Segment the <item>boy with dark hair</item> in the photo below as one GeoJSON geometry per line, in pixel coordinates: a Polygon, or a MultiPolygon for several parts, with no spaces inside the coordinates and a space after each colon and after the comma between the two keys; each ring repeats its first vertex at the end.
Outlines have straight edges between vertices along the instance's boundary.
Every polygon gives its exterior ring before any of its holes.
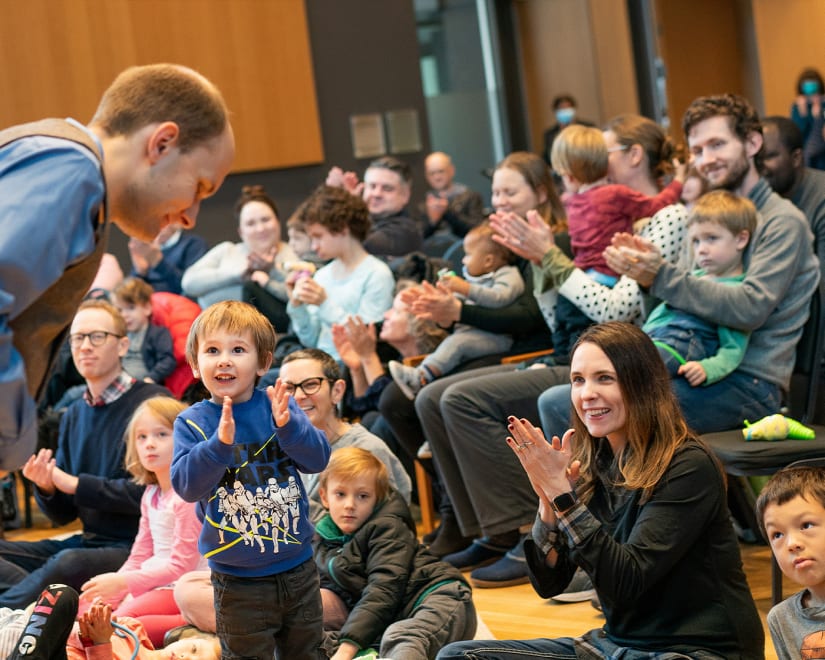
{"type": "Polygon", "coordinates": [[[772,608],[767,617],[767,622],[778,658],[782,660],[823,657],[811,651],[822,648],[825,635],[825,518],[825,467],[798,466],[784,469],[776,473],[763,488],[756,502],[757,518],[784,575],[806,588],[772,608]]]}

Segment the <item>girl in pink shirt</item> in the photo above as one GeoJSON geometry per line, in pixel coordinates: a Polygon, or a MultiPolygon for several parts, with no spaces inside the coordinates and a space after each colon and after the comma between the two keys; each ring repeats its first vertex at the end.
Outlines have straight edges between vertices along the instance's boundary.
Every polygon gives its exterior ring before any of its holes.
{"type": "Polygon", "coordinates": [[[126,432],[126,466],[136,482],[147,486],[141,501],[141,517],[139,530],[127,560],[118,571],[99,575],[82,584],[81,615],[98,598],[112,606],[115,615],[136,618],[142,622],[152,642],[157,648],[161,647],[165,632],[183,622],[173,596],[172,586],[182,574],[205,566],[196,546],[202,524],[195,514],[195,504],[183,501],[171,488],[170,469],[173,452],[172,428],[175,418],[187,406],[174,399],[162,396],[145,400],[135,411],[126,432]]]}

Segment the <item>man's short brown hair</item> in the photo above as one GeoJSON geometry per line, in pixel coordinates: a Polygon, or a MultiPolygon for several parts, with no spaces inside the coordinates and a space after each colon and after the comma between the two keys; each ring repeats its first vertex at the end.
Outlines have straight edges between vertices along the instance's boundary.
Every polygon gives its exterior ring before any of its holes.
{"type": "MultiPolygon", "coordinates": [[[[686,139],[693,127],[704,120],[719,116],[726,118],[732,132],[744,143],[750,134],[755,132],[762,135],[762,125],[757,112],[751,103],[745,98],[739,95],[731,94],[699,97],[692,102],[685,112],[682,121],[682,127],[686,139]]],[[[757,167],[761,168],[762,148],[753,159],[757,167]]]]}
{"type": "Polygon", "coordinates": [[[110,136],[129,136],[147,125],[169,121],[173,122],[179,126],[179,147],[184,153],[220,135],[225,131],[228,121],[228,110],[220,91],[202,75],[189,68],[173,64],[153,64],[128,68],[119,74],[103,95],[91,123],[102,128],[110,136]]]}

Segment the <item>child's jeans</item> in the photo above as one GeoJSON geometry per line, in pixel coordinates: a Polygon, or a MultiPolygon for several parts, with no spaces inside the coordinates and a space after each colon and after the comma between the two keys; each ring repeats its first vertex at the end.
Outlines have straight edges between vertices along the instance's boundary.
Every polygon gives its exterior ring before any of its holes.
{"type": "Polygon", "coordinates": [[[217,632],[221,643],[223,660],[246,658],[272,658],[275,651],[282,660],[317,660],[321,658],[322,628],[322,611],[319,576],[314,561],[311,557],[302,564],[286,572],[262,577],[239,577],[212,571],[212,582],[215,592],[215,601],[217,632]]]}

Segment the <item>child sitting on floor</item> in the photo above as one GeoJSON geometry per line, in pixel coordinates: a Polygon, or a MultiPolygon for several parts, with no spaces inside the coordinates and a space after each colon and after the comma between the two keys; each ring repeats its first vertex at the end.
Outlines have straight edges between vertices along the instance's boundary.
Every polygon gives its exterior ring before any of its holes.
{"type": "Polygon", "coordinates": [[[825,572],[822,568],[825,557],[825,467],[791,466],[776,473],[763,488],[756,502],[757,518],[780,568],[786,576],[805,588],[772,608],[768,614],[767,623],[779,660],[822,657],[821,651],[825,637],[825,572]]]}
{"type": "MultiPolygon", "coordinates": [[[[510,304],[524,291],[524,282],[517,267],[511,265],[515,257],[510,250],[493,240],[493,230],[486,220],[469,231],[464,238],[463,277],[450,273],[441,277],[439,282],[469,303],[492,308],[500,308],[510,304]]],[[[432,353],[428,355],[418,367],[408,366],[396,361],[390,361],[388,365],[392,377],[407,397],[413,399],[421,388],[428,383],[449,373],[460,364],[472,359],[509,350],[513,343],[512,335],[491,333],[465,324],[456,324],[452,334],[447,336],[432,353]]]]}
{"type": "Polygon", "coordinates": [[[8,635],[3,634],[0,646],[0,657],[10,660],[86,660],[90,659],[109,660],[168,660],[178,658],[189,660],[220,660],[221,652],[217,637],[206,632],[173,643],[162,649],[156,648],[146,635],[140,621],[128,618],[113,618],[110,605],[97,601],[76,621],[79,601],[77,591],[63,584],[47,587],[30,609],[13,611],[3,618],[3,633],[16,631],[19,636],[12,646],[7,641],[8,635]]]}
{"type": "Polygon", "coordinates": [[[195,512],[195,505],[180,498],[171,487],[170,470],[173,452],[173,426],[176,416],[186,409],[186,405],[170,397],[160,396],[145,400],[135,411],[126,430],[126,466],[137,484],[147,485],[141,500],[140,526],[127,561],[116,572],[102,573],[82,584],[82,613],[97,599],[111,605],[118,617],[127,616],[141,620],[152,643],[157,647],[161,645],[167,630],[183,622],[173,596],[172,587],[176,580],[186,572],[207,566],[198,550],[198,537],[202,526],[195,512]]]}
{"type": "MultiPolygon", "coordinates": [[[[664,207],[679,202],[686,166],[679,165],[672,182],[657,195],[650,197],[624,185],[609,183],[607,178],[609,158],[627,158],[633,154],[621,154],[627,147],[620,145],[608,151],[602,132],[596,128],[579,125],[571,125],[562,130],[553,143],[551,154],[552,167],[562,178],[566,192],[562,197],[567,213],[568,229],[575,265],[599,283],[612,288],[620,276],[608,267],[602,254],[616,232],[632,232],[635,221],[651,216],[664,207]]],[[[555,309],[555,327],[553,331],[554,358],[559,362],[565,362],[580,332],[593,322],[567,298],[559,296],[555,309]]]]}
{"type": "Polygon", "coordinates": [[[355,447],[346,447],[335,451],[320,479],[320,496],[329,513],[318,522],[314,542],[316,564],[320,570],[325,628],[328,632],[325,646],[334,660],[349,660],[370,647],[378,646],[380,657],[431,660],[446,643],[473,638],[477,619],[469,585],[458,570],[434,557],[417,541],[415,525],[408,508],[398,493],[390,489],[387,469],[371,452],[355,447]]]}

